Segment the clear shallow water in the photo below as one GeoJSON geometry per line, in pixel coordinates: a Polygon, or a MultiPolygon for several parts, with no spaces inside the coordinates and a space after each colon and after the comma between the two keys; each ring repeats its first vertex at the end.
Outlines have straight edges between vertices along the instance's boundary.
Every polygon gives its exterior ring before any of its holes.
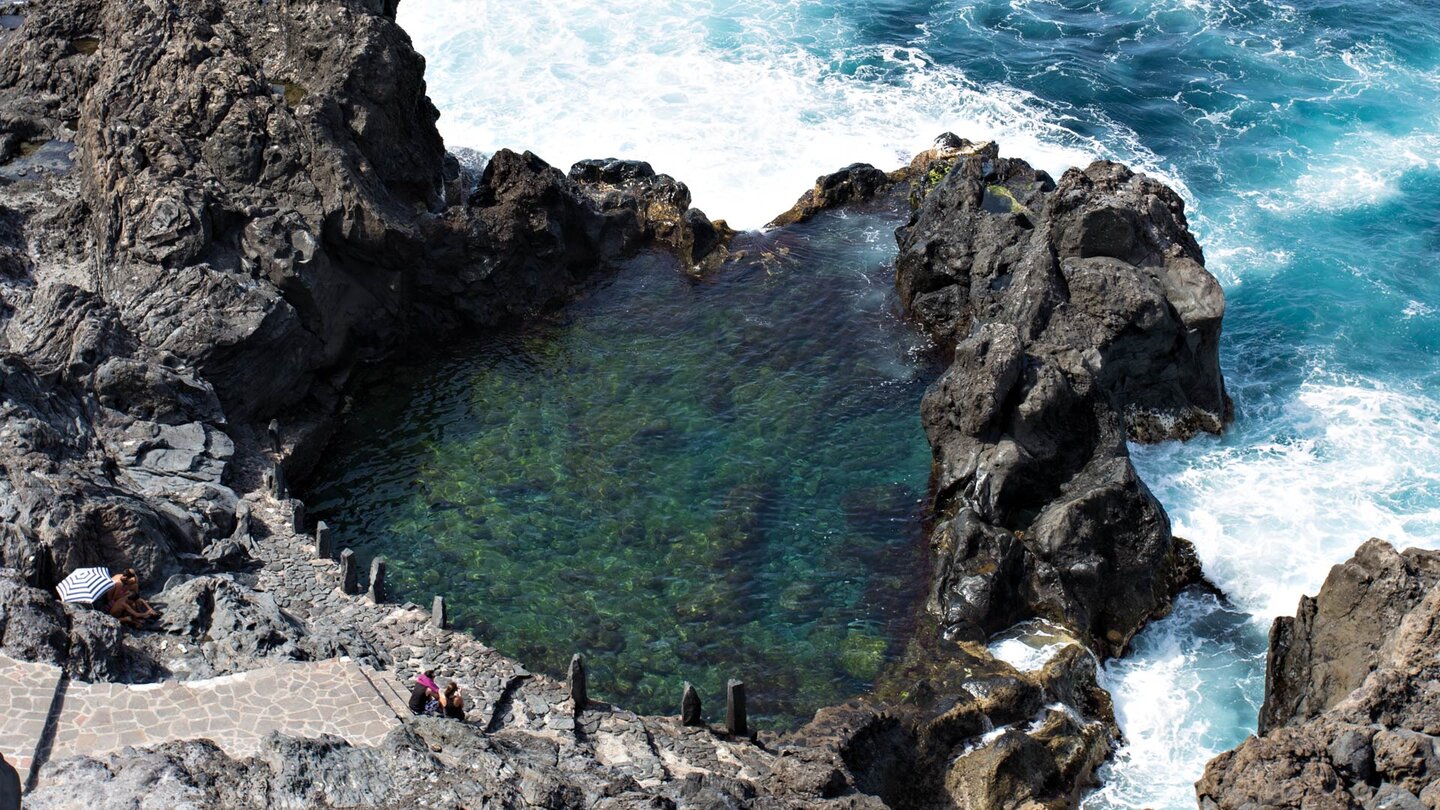
{"type": "Polygon", "coordinates": [[[931,457],[919,422],[918,401],[932,374],[923,339],[899,317],[889,245],[896,216],[825,217],[758,246],[773,256],[696,281],[663,257],[644,257],[598,287],[552,322],[458,349],[441,358],[357,383],[365,397],[325,462],[307,501],[363,559],[384,553],[398,597],[427,605],[434,594],[445,595],[454,621],[527,664],[561,674],[573,652],[585,653],[595,696],[646,712],[676,714],[683,680],[694,682],[718,722],[726,677],[745,679],[755,714],[770,728],[790,724],[866,688],[902,642],[925,578],[926,555],[919,517],[931,457]]]}
{"type": "Polygon", "coordinates": [[[404,0],[400,19],[430,61],[430,85],[448,142],[477,148],[528,147],[557,163],[603,154],[646,159],[689,182],[699,205],[740,225],[758,225],[785,208],[816,175],[856,160],[896,165],[942,130],[1001,141],[1003,150],[1054,171],[1098,155],[1120,159],[1168,180],[1191,202],[1191,221],[1230,297],[1223,357],[1238,419],[1225,438],[1137,450],[1140,469],[1170,511],[1178,532],[1194,540],[1210,575],[1233,598],[1236,614],[1191,597],[1137,641],[1136,655],[1107,669],[1128,740],[1089,807],[1194,807],[1192,784],[1209,758],[1249,734],[1263,689],[1263,643],[1267,626],[1372,534],[1403,545],[1440,546],[1440,249],[1440,9],[1433,0],[1342,3],[1335,0],[832,0],[545,0],[521,5],[452,0],[404,0]]]}

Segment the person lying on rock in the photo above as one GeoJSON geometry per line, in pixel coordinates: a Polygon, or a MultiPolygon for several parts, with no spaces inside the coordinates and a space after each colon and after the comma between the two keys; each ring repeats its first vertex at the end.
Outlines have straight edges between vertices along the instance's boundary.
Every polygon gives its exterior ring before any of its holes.
{"type": "Polygon", "coordinates": [[[414,715],[440,715],[440,692],[439,688],[433,679],[434,670],[426,670],[417,676],[408,701],[408,706],[414,715]]]}
{"type": "Polygon", "coordinates": [[[446,686],[444,691],[440,698],[443,716],[452,719],[464,721],[465,717],[464,700],[457,681],[451,680],[446,686]]]}
{"type": "Polygon", "coordinates": [[[161,614],[148,601],[141,597],[138,581],[138,575],[134,568],[127,568],[123,574],[123,578],[127,591],[128,600],[132,609],[141,621],[147,621],[158,619],[161,614]]]}

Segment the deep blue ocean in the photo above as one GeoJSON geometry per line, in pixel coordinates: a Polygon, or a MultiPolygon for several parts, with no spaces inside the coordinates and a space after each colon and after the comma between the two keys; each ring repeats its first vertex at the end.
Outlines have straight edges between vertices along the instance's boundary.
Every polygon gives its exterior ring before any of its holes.
{"type": "Polygon", "coordinates": [[[1173,616],[1145,631],[1131,657],[1106,668],[1127,740],[1086,807],[1193,808],[1193,784],[1207,759],[1251,733],[1262,694],[1264,635],[1273,616],[1289,612],[1368,536],[1406,545],[1440,546],[1440,3],[1430,0],[1347,2],[1248,0],[651,0],[404,0],[399,18],[429,62],[429,92],[442,112],[441,128],[450,146],[529,148],[560,167],[585,157],[637,157],[689,183],[698,206],[738,227],[758,227],[793,201],[818,175],[858,160],[895,167],[943,131],[999,142],[1002,150],[1053,172],[1100,156],[1120,160],[1170,182],[1188,200],[1191,223],[1229,297],[1223,360],[1238,418],[1225,437],[1136,450],[1140,469],[1233,604],[1186,596],[1173,616]]]}

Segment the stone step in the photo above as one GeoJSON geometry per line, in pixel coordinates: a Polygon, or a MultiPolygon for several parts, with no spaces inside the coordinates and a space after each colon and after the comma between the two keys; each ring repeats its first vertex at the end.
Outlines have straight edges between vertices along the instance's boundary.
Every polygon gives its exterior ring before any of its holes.
{"type": "Polygon", "coordinates": [[[408,696],[398,683],[394,672],[379,671],[364,665],[359,665],[360,670],[376,691],[396,715],[399,719],[412,716],[408,706],[408,696]]]}

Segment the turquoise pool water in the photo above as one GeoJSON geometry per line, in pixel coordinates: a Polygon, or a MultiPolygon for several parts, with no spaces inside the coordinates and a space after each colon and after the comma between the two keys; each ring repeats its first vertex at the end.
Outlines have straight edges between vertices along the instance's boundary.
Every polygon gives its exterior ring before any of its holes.
{"type": "Polygon", "coordinates": [[[828,216],[782,236],[755,238],[750,259],[698,280],[661,255],[640,257],[549,320],[461,346],[425,364],[388,370],[356,384],[359,405],[327,458],[307,501],[362,558],[386,555],[397,597],[427,605],[434,594],[445,595],[456,623],[533,667],[561,673],[573,652],[585,653],[596,697],[648,712],[677,713],[683,680],[697,685],[717,721],[726,678],[744,679],[761,723],[782,727],[863,689],[898,648],[927,577],[919,504],[927,489],[930,455],[919,422],[918,401],[933,371],[922,338],[899,318],[890,265],[894,212],[848,217],[828,216]]]}

